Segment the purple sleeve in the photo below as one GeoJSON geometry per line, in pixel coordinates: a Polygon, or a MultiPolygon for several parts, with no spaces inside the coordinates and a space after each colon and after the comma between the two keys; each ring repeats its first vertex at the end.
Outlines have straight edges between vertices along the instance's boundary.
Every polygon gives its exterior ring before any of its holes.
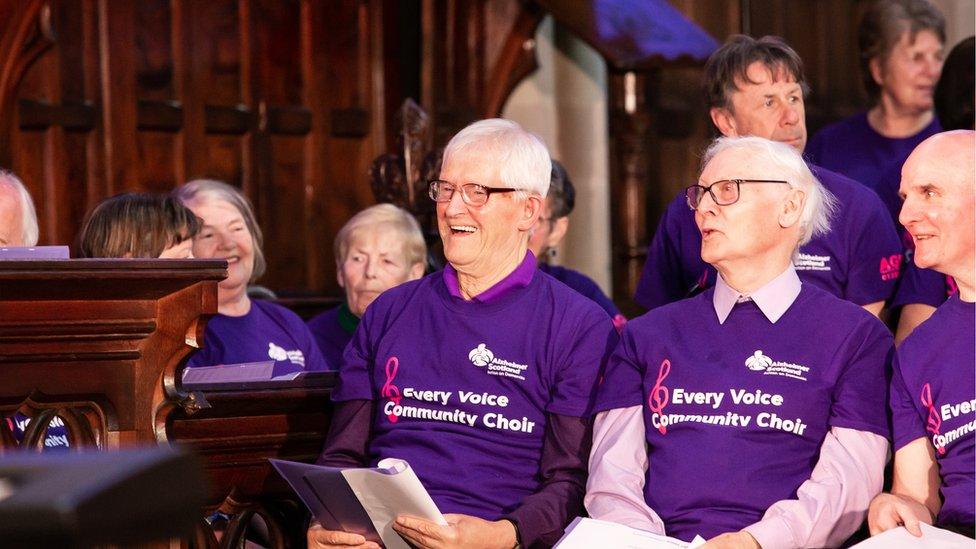
{"type": "Polygon", "coordinates": [[[906,266],[892,305],[897,306],[902,306],[910,304],[921,304],[938,307],[947,299],[947,288],[945,275],[932,270],[919,268],[911,262],[906,262],[906,266]]]}
{"type": "Polygon", "coordinates": [[[559,361],[560,367],[557,373],[550,400],[546,407],[547,413],[571,416],[586,416],[590,414],[594,396],[594,389],[605,366],[607,358],[617,343],[618,338],[616,330],[603,311],[596,308],[593,304],[586,302],[587,310],[593,313],[588,315],[577,325],[576,329],[568,332],[565,337],[556,340],[555,345],[561,351],[559,361]]]}
{"type": "Polygon", "coordinates": [[[372,310],[368,309],[343,354],[342,362],[339,366],[339,376],[337,384],[332,394],[333,402],[353,400],[373,400],[377,398],[372,381],[371,371],[373,366],[372,347],[369,336],[371,326],[377,317],[370,314],[372,310]]]}
{"type": "MultiPolygon", "coordinates": [[[[635,301],[644,308],[651,309],[687,297],[689,293],[682,266],[682,257],[681,238],[682,226],[680,216],[689,212],[680,211],[682,204],[675,204],[676,200],[671,203],[662,216],[647,253],[647,257],[635,294],[635,301]]],[[[700,254],[700,244],[695,252],[700,254]]]]}
{"type": "Polygon", "coordinates": [[[894,291],[902,263],[902,245],[889,214],[882,203],[873,193],[868,192],[864,194],[873,199],[865,205],[867,210],[858,215],[856,233],[853,238],[845,299],[859,305],[865,305],[889,299],[894,291]]]}
{"type": "Polygon", "coordinates": [[[886,409],[887,385],[886,380],[890,379],[889,371],[891,358],[894,353],[893,336],[877,318],[872,317],[862,322],[848,337],[845,346],[850,346],[850,352],[842,349],[837,352],[848,352],[846,363],[833,392],[833,402],[829,422],[831,426],[871,432],[887,438],[889,434],[886,409]]]}
{"type": "Polygon", "coordinates": [[[352,400],[335,403],[329,429],[323,449],[315,464],[336,467],[364,467],[368,463],[367,450],[372,422],[372,416],[374,408],[373,401],[367,400],[352,400]]]}
{"type": "Polygon", "coordinates": [[[605,374],[597,390],[597,395],[593,413],[597,413],[617,408],[625,408],[642,405],[643,399],[642,395],[643,369],[635,357],[636,353],[635,348],[634,322],[630,322],[624,328],[620,341],[608,360],[605,374]]]}
{"type": "Polygon", "coordinates": [[[535,493],[524,499],[520,506],[502,518],[512,520],[517,526],[521,542],[524,547],[550,547],[560,538],[571,519],[583,513],[583,497],[585,488],[587,464],[591,441],[591,419],[548,414],[546,434],[543,445],[540,466],[541,487],[535,493]]]}
{"type": "Polygon", "coordinates": [[[892,380],[890,385],[889,402],[891,413],[893,448],[896,452],[913,441],[926,436],[925,426],[919,411],[914,404],[915,400],[903,377],[898,353],[896,353],[893,362],[892,380]]]}

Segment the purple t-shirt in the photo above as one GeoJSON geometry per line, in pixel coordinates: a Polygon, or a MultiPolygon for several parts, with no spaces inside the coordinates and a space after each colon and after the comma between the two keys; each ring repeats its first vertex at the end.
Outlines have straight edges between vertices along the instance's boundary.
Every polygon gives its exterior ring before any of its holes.
{"type": "MultiPolygon", "coordinates": [[[[887,212],[877,196],[863,186],[841,175],[810,165],[811,170],[838,201],[838,210],[832,219],[829,233],[814,238],[801,248],[795,267],[802,281],[816,285],[841,298],[862,305],[887,300],[893,293],[902,263],[901,245],[887,212]]],[[[634,299],[644,307],[650,309],[697,294],[715,284],[716,270],[701,259],[701,235],[695,223],[694,212],[687,206],[683,192],[673,200],[662,217],[648,251],[648,255],[634,299]]]]}
{"type": "Polygon", "coordinates": [[[308,371],[319,371],[332,369],[323,357],[305,324],[297,314],[279,305],[252,298],[250,311],[243,316],[235,317],[217,314],[207,322],[203,348],[194,353],[187,362],[186,367],[207,366],[264,361],[270,359],[299,366],[308,371]]]}
{"type": "Polygon", "coordinates": [[[347,305],[343,304],[318,315],[308,321],[307,325],[326,361],[334,368],[338,368],[344,351],[359,323],[359,319],[350,311],[347,305]]]}
{"type": "Polygon", "coordinates": [[[541,263],[539,269],[559,281],[598,304],[612,318],[616,317],[620,315],[620,311],[613,302],[592,279],[577,271],[560,266],[541,263]]]}
{"type": "MultiPolygon", "coordinates": [[[[44,436],[43,449],[44,452],[60,452],[69,450],[69,443],[67,430],[61,417],[55,416],[50,422],[48,427],[44,436]]],[[[18,412],[11,416],[5,418],[12,433],[16,441],[22,444],[24,440],[24,436],[31,418],[18,412]]]]}
{"type": "Polygon", "coordinates": [[[388,456],[408,460],[442,512],[463,513],[493,520],[515,509],[540,487],[539,469],[548,414],[588,417],[597,379],[617,336],[607,316],[597,305],[548,276],[540,275],[531,253],[513,273],[469,302],[456,295],[456,276],[449,268],[383,292],[369,307],[345,353],[333,401],[373,400],[376,411],[368,450],[370,465],[388,456]]]}
{"type": "Polygon", "coordinates": [[[688,541],[698,533],[707,539],[724,532],[737,531],[761,519],[767,508],[778,500],[795,499],[798,487],[810,477],[830,427],[844,427],[888,436],[885,407],[887,363],[892,349],[892,337],[883,324],[863,309],[805,282],[792,305],[772,324],[752,300],[736,304],[722,325],[713,305],[713,289],[689,299],[659,307],[627,324],[619,344],[608,363],[606,376],[599,390],[594,412],[643,405],[648,454],[644,501],[663,519],[666,534],[688,541]]]}
{"type": "MultiPolygon", "coordinates": [[[[924,304],[934,307],[938,307],[944,303],[948,297],[957,293],[958,289],[954,280],[949,276],[930,269],[917,268],[912,261],[906,261],[904,271],[892,302],[893,307],[911,304],[924,304]]],[[[906,255],[911,254],[907,250],[906,255]]]]}
{"type": "Polygon", "coordinates": [[[827,126],[816,133],[808,142],[805,153],[812,163],[847,176],[875,190],[880,196],[890,198],[897,195],[901,166],[918,144],[941,130],[938,119],[933,117],[932,122],[917,134],[903,138],[891,138],[881,135],[869,125],[866,111],[827,126]]]}
{"type": "Polygon", "coordinates": [[[976,521],[976,475],[974,469],[976,430],[976,318],[976,305],[962,301],[957,294],[943,304],[904,341],[898,350],[893,370],[890,398],[894,447],[896,451],[920,437],[926,438],[933,446],[942,482],[939,490],[944,501],[936,524],[972,526],[976,521]]]}

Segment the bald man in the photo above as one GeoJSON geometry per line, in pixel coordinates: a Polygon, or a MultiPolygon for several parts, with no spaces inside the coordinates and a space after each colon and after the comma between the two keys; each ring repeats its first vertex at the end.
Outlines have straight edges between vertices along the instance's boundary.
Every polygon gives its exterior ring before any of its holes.
{"type": "Polygon", "coordinates": [[[36,215],[31,197],[23,183],[11,172],[0,169],[0,247],[33,246],[37,244],[39,232],[36,215]]]}
{"type": "Polygon", "coordinates": [[[904,165],[899,193],[904,200],[899,219],[915,242],[915,264],[953,277],[959,289],[905,340],[896,355],[890,394],[895,461],[892,491],[875,497],[869,510],[869,527],[873,535],[903,524],[915,536],[921,536],[919,521],[974,535],[976,484],[973,462],[976,425],[976,356],[973,349],[976,336],[976,276],[973,271],[976,260],[976,160],[976,132],[956,131],[934,135],[918,145],[904,165]]]}

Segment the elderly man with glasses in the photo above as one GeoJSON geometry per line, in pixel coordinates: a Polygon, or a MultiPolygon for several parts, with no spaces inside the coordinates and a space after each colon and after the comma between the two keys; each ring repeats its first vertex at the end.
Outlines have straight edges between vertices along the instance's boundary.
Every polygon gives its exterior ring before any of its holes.
{"type": "Polygon", "coordinates": [[[811,283],[800,281],[792,262],[800,245],[828,229],[833,197],[820,185],[794,147],[756,137],[719,138],[707,151],[699,183],[688,188],[685,195],[701,235],[701,258],[719,272],[715,286],[692,298],[665,305],[627,323],[598,392],[586,506],[592,517],[621,523],[690,541],[697,533],[710,539],[707,547],[835,547],[861,525],[872,497],[880,492],[886,452],[885,372],[893,337],[877,318],[811,283]]]}
{"type": "MultiPolygon", "coordinates": [[[[320,463],[336,466],[373,466],[383,457],[407,459],[449,523],[446,527],[413,517],[399,517],[393,528],[416,547],[510,547],[548,545],[558,539],[569,520],[581,513],[590,433],[588,415],[600,371],[617,338],[611,320],[599,306],[540,271],[527,247],[529,234],[543,208],[552,169],[549,154],[541,140],[510,121],[495,119],[476,122],[455,135],[445,149],[440,179],[429,184],[448,265],[444,270],[385,291],[368,307],[340,365],[334,418],[320,463]]],[[[362,536],[313,526],[308,533],[309,547],[377,546],[362,536]]]]}

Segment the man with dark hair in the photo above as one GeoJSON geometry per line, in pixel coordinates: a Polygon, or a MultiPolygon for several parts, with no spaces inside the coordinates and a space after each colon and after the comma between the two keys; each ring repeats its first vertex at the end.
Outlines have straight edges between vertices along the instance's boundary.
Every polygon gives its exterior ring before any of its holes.
{"type": "MultiPolygon", "coordinates": [[[[867,188],[847,178],[811,164],[810,168],[829,193],[833,204],[833,225],[830,231],[813,239],[799,249],[793,262],[802,281],[816,285],[841,298],[856,303],[877,316],[892,291],[900,271],[901,249],[893,224],[879,198],[867,188]]],[[[803,152],[807,136],[804,115],[805,84],[801,58],[780,38],[768,36],[760,39],[739,35],[733,37],[710,57],[705,68],[705,89],[713,124],[724,136],[756,136],[785,143],[803,152]]],[[[651,245],[635,299],[645,308],[653,308],[697,294],[715,283],[715,270],[700,258],[701,236],[683,196],[677,196],[664,213],[651,245]]]]}

